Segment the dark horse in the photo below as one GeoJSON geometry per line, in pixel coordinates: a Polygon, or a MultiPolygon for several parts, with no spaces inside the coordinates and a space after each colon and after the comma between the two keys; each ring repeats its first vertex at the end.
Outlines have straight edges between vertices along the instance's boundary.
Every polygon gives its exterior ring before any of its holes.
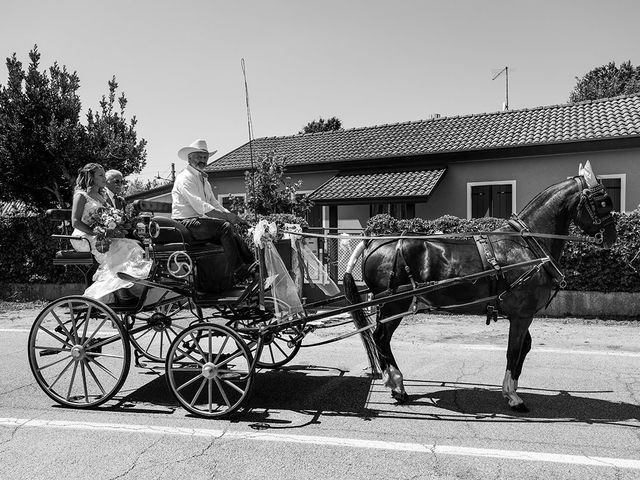
{"type": "MultiPolygon", "coordinates": [[[[455,282],[451,285],[419,296],[423,311],[446,306],[468,304],[461,311],[485,315],[488,307],[507,317],[510,322],[506,372],[502,388],[503,395],[515,411],[527,411],[526,407],[516,391],[523,364],[532,342],[529,329],[534,314],[546,305],[563,277],[554,264],[561,256],[571,220],[587,234],[599,236],[604,246],[609,246],[616,241],[615,225],[611,215],[612,201],[593,173],[588,162],[584,169],[580,166],[579,175],[549,187],[535,197],[509,225],[487,236],[483,244],[471,238],[435,238],[378,239],[361,243],[353,253],[344,277],[345,293],[351,304],[360,302],[360,296],[350,271],[359,255],[364,254],[362,261],[363,278],[375,298],[411,288],[424,286],[493,269],[496,275],[455,282]],[[547,257],[551,260],[542,267],[528,265],[501,272],[502,267],[547,257]],[[539,237],[529,237],[515,234],[527,230],[539,237]],[[511,232],[507,236],[496,232],[511,232]]],[[[365,329],[362,335],[375,375],[379,366],[386,386],[400,403],[408,400],[402,376],[390,347],[391,337],[413,301],[412,297],[384,303],[379,307],[376,330],[365,329]],[[384,323],[384,318],[397,317],[384,323]]],[[[361,309],[352,313],[357,327],[361,328],[369,324],[361,309]]]]}

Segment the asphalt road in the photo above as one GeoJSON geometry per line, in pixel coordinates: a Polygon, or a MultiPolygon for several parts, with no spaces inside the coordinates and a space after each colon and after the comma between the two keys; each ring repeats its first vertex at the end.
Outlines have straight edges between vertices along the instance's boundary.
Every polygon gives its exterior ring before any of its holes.
{"type": "MultiPolygon", "coordinates": [[[[0,479],[90,478],[95,479],[316,479],[512,478],[614,479],[640,478],[640,324],[632,322],[535,319],[532,327],[533,349],[525,364],[518,391],[532,411],[526,414],[513,414],[501,397],[500,388],[504,373],[507,324],[503,319],[487,327],[481,317],[445,316],[417,316],[404,321],[394,336],[393,346],[411,398],[410,404],[396,405],[380,380],[372,380],[366,370],[366,359],[359,338],[353,337],[320,347],[304,348],[283,371],[260,371],[247,408],[228,420],[207,420],[191,416],[172,399],[161,368],[133,369],[119,396],[97,410],[74,410],[56,406],[39,388],[29,370],[26,348],[28,329],[39,308],[18,310],[4,303],[0,307],[0,479]]],[[[345,332],[346,326],[314,333],[308,343],[345,332]]]]}

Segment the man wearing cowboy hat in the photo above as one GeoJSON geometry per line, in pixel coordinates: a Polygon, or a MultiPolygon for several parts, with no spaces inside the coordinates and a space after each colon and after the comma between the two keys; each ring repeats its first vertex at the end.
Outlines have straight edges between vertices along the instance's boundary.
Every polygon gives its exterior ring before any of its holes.
{"type": "Polygon", "coordinates": [[[227,254],[232,261],[230,263],[238,280],[242,280],[246,275],[254,259],[252,252],[235,230],[233,223],[245,223],[235,214],[230,212],[219,203],[214,195],[206,173],[204,170],[210,157],[215,154],[217,150],[209,151],[205,140],[199,139],[178,151],[178,157],[189,164],[176,176],[172,191],[172,218],[184,224],[196,240],[211,240],[221,243],[227,254]]]}

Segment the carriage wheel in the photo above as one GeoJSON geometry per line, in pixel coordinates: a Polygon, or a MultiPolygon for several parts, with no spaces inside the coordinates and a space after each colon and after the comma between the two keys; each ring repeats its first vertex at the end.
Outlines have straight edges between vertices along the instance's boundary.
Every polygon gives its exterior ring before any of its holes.
{"type": "Polygon", "coordinates": [[[240,408],[249,394],[253,382],[252,355],[241,337],[231,329],[223,325],[207,323],[193,325],[178,335],[171,345],[166,361],[166,374],[169,386],[176,399],[191,413],[201,416],[213,418],[228,415],[240,408]]]}
{"type": "MultiPolygon", "coordinates": [[[[291,361],[299,351],[300,347],[300,341],[293,341],[299,334],[299,327],[292,327],[282,330],[278,330],[263,337],[263,347],[256,364],[259,368],[272,369],[282,367],[291,361]]],[[[277,324],[278,322],[287,320],[287,315],[284,313],[289,309],[289,305],[281,300],[278,300],[273,297],[265,297],[264,302],[265,308],[274,313],[273,317],[264,323],[268,325],[277,324]],[[276,314],[275,304],[278,304],[280,313],[276,314]]],[[[248,346],[253,356],[256,356],[257,340],[255,336],[245,335],[248,339],[248,346]]],[[[256,324],[252,322],[246,322],[242,321],[237,321],[237,327],[244,327],[256,324]]]]}
{"type": "Polygon", "coordinates": [[[54,301],[44,308],[36,319],[30,331],[28,343],[29,363],[35,379],[46,394],[59,404],[79,408],[95,407],[109,400],[120,390],[128,374],[131,356],[127,332],[116,315],[110,308],[98,301],[80,296],[68,296],[54,301]]]}
{"type": "Polygon", "coordinates": [[[130,341],[136,351],[149,360],[157,362],[164,362],[171,343],[185,329],[194,322],[194,317],[189,308],[189,299],[185,297],[179,297],[157,306],[153,312],[140,312],[132,317],[134,323],[130,335],[130,341]]]}

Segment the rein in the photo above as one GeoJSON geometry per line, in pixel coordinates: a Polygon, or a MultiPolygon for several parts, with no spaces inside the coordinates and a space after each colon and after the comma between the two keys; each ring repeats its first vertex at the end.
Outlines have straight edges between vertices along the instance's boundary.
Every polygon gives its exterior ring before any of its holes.
{"type": "Polygon", "coordinates": [[[359,235],[337,234],[316,234],[305,232],[296,232],[285,230],[281,230],[282,233],[304,237],[334,239],[347,241],[358,240],[404,240],[409,238],[413,239],[424,240],[466,238],[470,238],[481,235],[490,236],[525,237],[547,238],[601,245],[603,242],[603,233],[599,232],[592,236],[577,236],[554,234],[536,233],[528,231],[515,232],[511,231],[489,231],[433,234],[427,235],[414,234],[398,235],[387,235],[373,236],[359,235]]]}

